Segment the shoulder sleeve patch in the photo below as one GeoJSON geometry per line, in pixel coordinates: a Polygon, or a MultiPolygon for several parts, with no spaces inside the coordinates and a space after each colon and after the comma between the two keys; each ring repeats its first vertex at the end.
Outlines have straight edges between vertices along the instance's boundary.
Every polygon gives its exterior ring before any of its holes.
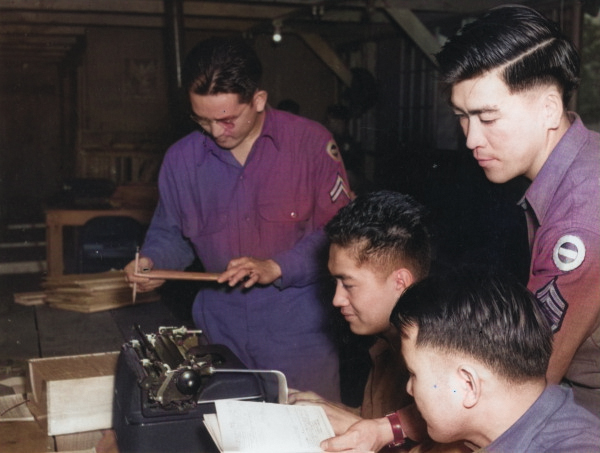
{"type": "Polygon", "coordinates": [[[335,141],[334,140],[330,140],[327,145],[327,153],[334,161],[339,162],[342,160],[340,151],[335,141]]]}
{"type": "Polygon", "coordinates": [[[564,235],[556,243],[553,250],[553,261],[558,269],[564,272],[568,272],[573,270],[580,266],[583,262],[585,257],[585,246],[583,242],[579,237],[572,235],[564,235]]]}
{"type": "Polygon", "coordinates": [[[561,295],[556,284],[556,277],[547,284],[536,292],[535,295],[540,307],[551,327],[553,333],[559,331],[568,307],[568,303],[561,295]]]}
{"type": "Polygon", "coordinates": [[[333,204],[335,203],[339,197],[344,193],[350,199],[349,193],[344,180],[342,176],[338,173],[334,183],[329,193],[330,198],[333,204]]]}

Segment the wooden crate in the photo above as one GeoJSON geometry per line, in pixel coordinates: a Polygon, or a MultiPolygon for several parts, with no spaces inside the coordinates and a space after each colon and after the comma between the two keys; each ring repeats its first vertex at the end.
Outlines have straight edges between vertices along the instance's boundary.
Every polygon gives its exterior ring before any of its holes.
{"type": "Polygon", "coordinates": [[[114,389],[114,379],[119,352],[104,353],[34,359],[29,359],[29,376],[32,394],[30,408],[36,419],[47,431],[49,436],[67,434],[112,428],[112,409],[114,389]]]}

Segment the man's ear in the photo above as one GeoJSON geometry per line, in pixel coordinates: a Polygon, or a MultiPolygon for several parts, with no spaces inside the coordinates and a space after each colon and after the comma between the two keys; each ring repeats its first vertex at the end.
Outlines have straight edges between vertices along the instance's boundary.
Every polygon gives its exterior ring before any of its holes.
{"type": "Polygon", "coordinates": [[[542,97],[544,113],[544,117],[546,124],[548,130],[554,130],[559,127],[563,116],[565,112],[565,106],[563,105],[562,96],[558,89],[554,86],[548,86],[543,92],[542,97]]]}
{"type": "Polygon", "coordinates": [[[268,93],[263,90],[259,90],[254,94],[253,99],[254,107],[258,113],[262,113],[264,111],[267,101],[268,97],[268,93]]]}
{"type": "Polygon", "coordinates": [[[410,286],[414,283],[414,278],[411,271],[405,268],[401,268],[394,271],[394,281],[396,289],[400,295],[410,286]]]}
{"type": "Polygon", "coordinates": [[[481,379],[475,367],[468,364],[460,364],[457,370],[457,372],[461,387],[463,391],[463,406],[468,409],[472,408],[477,404],[481,397],[482,385],[481,379]]]}

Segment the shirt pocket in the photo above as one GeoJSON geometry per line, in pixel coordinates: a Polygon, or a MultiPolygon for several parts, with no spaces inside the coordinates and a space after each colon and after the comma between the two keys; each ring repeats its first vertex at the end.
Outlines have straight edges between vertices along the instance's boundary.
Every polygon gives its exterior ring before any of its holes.
{"type": "Polygon", "coordinates": [[[312,231],[313,203],[311,199],[307,197],[297,197],[292,200],[288,199],[283,199],[277,200],[273,199],[259,203],[258,210],[260,225],[260,243],[272,250],[271,254],[278,253],[284,250],[291,248],[294,244],[312,231]]]}

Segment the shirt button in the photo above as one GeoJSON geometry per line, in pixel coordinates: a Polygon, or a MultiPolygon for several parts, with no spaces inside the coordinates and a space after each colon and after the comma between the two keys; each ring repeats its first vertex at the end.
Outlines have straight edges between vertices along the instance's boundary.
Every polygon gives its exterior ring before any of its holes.
{"type": "Polygon", "coordinates": [[[249,222],[250,221],[250,217],[248,216],[246,216],[245,219],[245,221],[249,222]]]}
{"type": "Polygon", "coordinates": [[[295,212],[291,212],[290,215],[291,218],[295,218],[297,217],[297,213],[295,212]]]}

